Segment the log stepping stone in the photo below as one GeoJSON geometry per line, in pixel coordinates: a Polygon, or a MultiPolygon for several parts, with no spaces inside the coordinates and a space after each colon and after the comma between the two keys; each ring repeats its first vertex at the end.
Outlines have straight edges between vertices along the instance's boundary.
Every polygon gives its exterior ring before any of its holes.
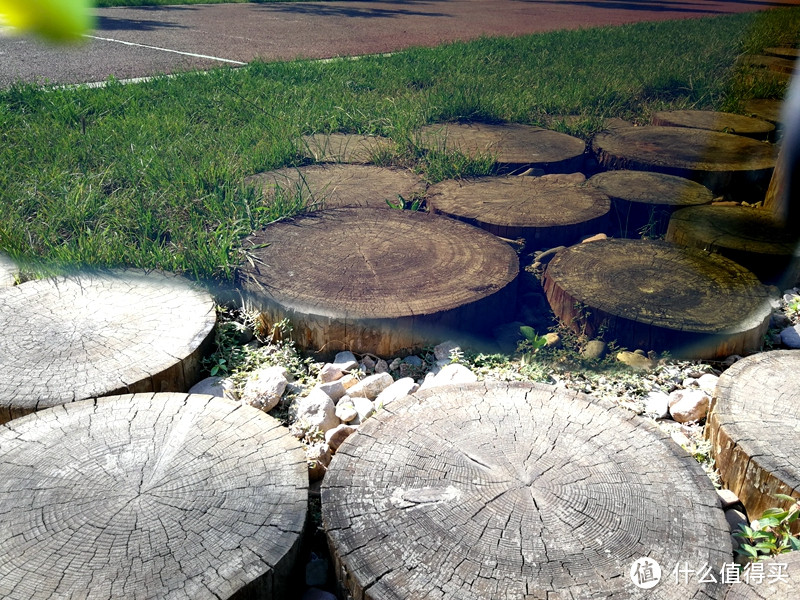
{"type": "Polygon", "coordinates": [[[795,60],[791,59],[774,56],[758,55],[748,55],[742,57],[739,61],[739,65],[767,69],[778,74],[793,75],[795,66],[795,60]]]}
{"type": "Polygon", "coordinates": [[[0,288],[15,286],[16,281],[16,277],[19,272],[19,270],[15,263],[8,257],[0,253],[0,288]]]}
{"type": "Polygon", "coordinates": [[[681,245],[719,253],[749,269],[764,282],[793,286],[800,276],[800,231],[782,224],[767,210],[741,206],[701,206],[676,211],[671,217],[665,240],[681,245]]]}
{"type": "Polygon", "coordinates": [[[393,152],[395,143],[390,139],[385,137],[335,133],[336,134],[318,134],[303,136],[299,147],[303,156],[317,162],[367,164],[376,162],[376,160],[393,152]]]}
{"type": "Polygon", "coordinates": [[[780,127],[782,116],[781,112],[783,104],[782,100],[772,99],[754,99],[747,101],[744,105],[744,111],[751,114],[756,117],[774,123],[780,127]]]}
{"type": "Polygon", "coordinates": [[[581,237],[605,230],[610,206],[609,198],[595,189],[534,177],[485,177],[471,180],[447,180],[432,186],[428,193],[428,205],[436,212],[474,224],[496,235],[509,239],[524,238],[529,247],[546,248],[577,243],[581,237]]]}
{"type": "Polygon", "coordinates": [[[543,286],[549,302],[556,316],[574,329],[592,336],[604,329],[606,340],[615,340],[623,347],[670,352],[677,356],[710,359],[757,351],[768,328],[771,309],[769,290],[749,271],[725,257],[667,243],[643,240],[608,239],[571,247],[557,253],[544,273],[543,286]]]}
{"type": "Polygon", "coordinates": [[[764,559],[757,563],[758,571],[750,566],[751,572],[742,572],[739,583],[733,583],[729,588],[724,600],[796,600],[800,595],[800,552],[795,551],[764,559]]]}
{"type": "Polygon", "coordinates": [[[269,226],[245,239],[244,247],[251,260],[244,261],[237,278],[247,304],[260,311],[270,323],[288,318],[294,327],[293,337],[300,348],[329,354],[344,349],[387,356],[445,339],[442,335],[453,330],[482,334],[500,323],[514,308],[519,260],[510,246],[487,232],[446,217],[410,211],[343,208],[320,211],[269,226]]]}
{"type": "Polygon", "coordinates": [[[741,499],[751,519],[756,519],[768,508],[787,504],[773,497],[775,492],[800,497],[800,448],[797,443],[797,433],[800,428],[800,419],[797,408],[800,403],[800,386],[797,381],[800,370],[800,352],[793,350],[776,350],[753,355],[740,360],[722,374],[717,386],[714,406],[709,416],[706,432],[723,483],[741,499]]]}
{"type": "Polygon", "coordinates": [[[654,113],[651,120],[652,124],[658,126],[685,127],[723,132],[749,137],[759,140],[768,141],[774,133],[775,128],[773,124],[764,120],[731,113],[711,111],[689,110],[677,110],[673,111],[662,111],[654,113]]]}
{"type": "Polygon", "coordinates": [[[306,516],[308,491],[307,466],[303,449],[279,421],[255,409],[216,397],[173,393],[139,394],[76,402],[36,413],[1,426],[0,501],[0,597],[9,600],[47,600],[58,598],[161,600],[171,598],[286,598],[287,576],[293,565],[306,516]]]}
{"type": "Polygon", "coordinates": [[[582,170],[586,145],[583,140],[561,133],[537,127],[520,124],[505,124],[501,125],[476,123],[466,124],[449,123],[432,125],[422,128],[420,137],[423,147],[436,150],[456,150],[470,156],[493,156],[500,171],[517,171],[530,168],[539,169],[547,173],[570,173],[582,170]]]}
{"type": "Polygon", "coordinates": [[[299,199],[312,210],[323,208],[356,207],[389,208],[387,200],[396,205],[399,201],[398,194],[407,199],[423,197],[425,190],[425,185],[421,178],[408,170],[365,165],[336,164],[332,165],[315,165],[297,168],[285,168],[255,175],[246,179],[247,184],[261,187],[266,197],[274,201],[279,194],[283,200],[299,199]]]}
{"type": "Polygon", "coordinates": [[[611,222],[616,234],[625,237],[637,237],[643,235],[659,236],[665,234],[670,216],[674,210],[685,207],[708,204],[713,201],[713,194],[708,188],[688,179],[660,173],[626,170],[618,170],[596,174],[587,181],[587,186],[592,187],[607,195],[611,201],[611,222]]]}
{"type": "Polygon", "coordinates": [[[775,56],[792,60],[795,60],[800,57],[800,49],[796,48],[778,47],[774,47],[770,48],[764,48],[764,54],[771,56],[775,56]]]}
{"type": "Polygon", "coordinates": [[[216,315],[213,300],[209,294],[179,277],[136,271],[78,274],[27,282],[11,288],[0,289],[0,319],[4,333],[0,342],[0,423],[37,410],[87,398],[130,392],[161,391],[186,391],[199,377],[203,353],[212,341],[216,315]]]}
{"type": "Polygon", "coordinates": [[[463,600],[498,598],[722,598],[725,590],[721,585],[667,580],[678,561],[720,566],[731,559],[730,533],[712,486],[696,462],[653,426],[611,405],[574,392],[531,383],[477,383],[436,388],[397,400],[371,418],[338,449],[322,484],[322,515],[339,581],[354,598],[456,598],[463,600]],[[642,556],[658,562],[664,579],[651,596],[636,588],[631,578],[631,565],[642,556]]]}
{"type": "Polygon", "coordinates": [[[689,178],[704,184],[717,194],[725,191],[738,192],[741,187],[748,191],[755,186],[767,186],[775,164],[776,152],[771,144],[736,135],[700,129],[680,127],[647,126],[600,133],[594,139],[592,146],[600,165],[607,169],[624,169],[652,171],[689,178]]]}

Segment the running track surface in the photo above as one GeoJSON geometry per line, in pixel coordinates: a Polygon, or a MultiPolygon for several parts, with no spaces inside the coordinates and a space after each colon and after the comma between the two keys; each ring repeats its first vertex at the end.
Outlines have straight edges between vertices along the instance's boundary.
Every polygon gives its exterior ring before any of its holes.
{"type": "Polygon", "coordinates": [[[0,35],[0,88],[17,81],[66,84],[104,81],[111,75],[120,80],[195,69],[242,65],[255,58],[267,60],[313,59],[391,52],[414,46],[432,46],[443,42],[472,39],[482,36],[511,36],[562,29],[571,29],[649,21],[674,20],[762,10],[781,5],[800,5],[800,0],[738,0],[720,1],[686,0],[364,0],[340,2],[203,5],[97,9],[97,28],[80,48],[52,48],[29,38],[0,35]]]}

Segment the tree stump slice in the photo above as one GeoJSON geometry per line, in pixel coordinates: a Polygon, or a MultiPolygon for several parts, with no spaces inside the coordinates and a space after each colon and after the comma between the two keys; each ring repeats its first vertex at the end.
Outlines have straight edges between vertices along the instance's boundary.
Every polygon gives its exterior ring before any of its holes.
{"type": "Polygon", "coordinates": [[[564,249],[555,255],[544,274],[543,287],[555,315],[568,325],[591,336],[604,328],[606,340],[615,340],[624,347],[668,351],[677,356],[696,358],[717,358],[757,351],[768,328],[770,312],[770,292],[746,269],[724,257],[666,243],[643,240],[608,239],[564,249]]]}
{"type": "Polygon", "coordinates": [[[307,510],[307,464],[301,446],[277,420],[255,409],[212,396],[163,393],[137,394],[82,401],[38,412],[0,427],[3,459],[0,463],[0,596],[7,600],[49,600],[53,598],[105,599],[109,598],[152,599],[285,598],[286,578],[294,561],[307,510]]]}
{"type": "Polygon", "coordinates": [[[420,132],[420,138],[423,146],[431,149],[444,150],[456,150],[469,156],[485,155],[494,156],[500,171],[515,171],[529,168],[540,169],[547,173],[570,173],[582,170],[586,145],[583,140],[561,133],[537,127],[520,124],[509,124],[499,125],[475,123],[469,124],[447,123],[424,127],[420,132]]]}
{"type": "Polygon", "coordinates": [[[768,507],[789,505],[775,498],[775,492],[800,498],[800,449],[797,443],[797,432],[800,425],[797,408],[800,401],[800,386],[797,381],[800,370],[800,352],[792,350],[778,350],[757,354],[740,360],[722,374],[718,383],[713,408],[709,416],[706,431],[721,479],[741,500],[751,519],[757,519],[768,507]]]}
{"type": "Polygon", "coordinates": [[[779,74],[792,75],[794,72],[795,60],[775,56],[757,55],[748,55],[742,57],[739,62],[740,65],[761,68],[765,68],[779,74]]]}
{"type": "Polygon", "coordinates": [[[608,169],[627,169],[659,172],[695,180],[718,193],[743,186],[748,190],[754,186],[766,187],[775,165],[775,151],[772,145],[740,136],[701,129],[649,126],[617,130],[598,134],[593,141],[593,147],[600,165],[608,169]]]}
{"type": "Polygon", "coordinates": [[[318,162],[365,164],[374,163],[376,159],[393,151],[394,143],[391,139],[385,137],[335,133],[336,134],[315,134],[302,137],[301,151],[304,156],[318,162]]]}
{"type": "MultiPolygon", "coordinates": [[[[665,579],[679,560],[720,566],[731,559],[730,534],[710,483],[694,460],[644,420],[634,419],[617,408],[578,393],[539,384],[513,383],[477,383],[433,388],[396,401],[372,417],[338,449],[322,485],[323,521],[340,584],[356,599],[453,598],[464,600],[495,598],[644,598],[630,579],[631,564],[643,555],[659,562],[665,579]]],[[[721,585],[664,581],[647,593],[647,598],[721,598],[725,592],[721,585]]]]}
{"type": "Polygon", "coordinates": [[[274,201],[277,194],[281,194],[286,198],[301,198],[311,209],[349,207],[389,208],[386,202],[388,200],[395,204],[399,201],[398,193],[406,199],[422,196],[425,192],[425,185],[420,177],[407,170],[364,165],[316,165],[297,168],[285,168],[255,175],[246,179],[246,183],[262,187],[267,198],[274,201]]]}
{"type": "Polygon", "coordinates": [[[19,270],[16,265],[11,259],[0,253],[0,288],[11,287],[16,284],[16,277],[19,272],[19,270]]]}
{"type": "Polygon", "coordinates": [[[286,318],[293,324],[295,341],[300,348],[328,353],[344,349],[387,356],[445,339],[453,330],[483,334],[495,326],[514,308],[519,260],[510,246],[487,232],[445,217],[409,211],[342,208],[320,211],[285,222],[276,223],[246,238],[245,247],[250,259],[241,266],[237,278],[245,303],[260,311],[270,323],[286,318]]]}
{"type": "Polygon", "coordinates": [[[724,600],[796,600],[800,595],[800,552],[795,551],[759,561],[763,566],[763,580],[759,581],[755,579],[745,582],[744,574],[740,578],[740,582],[730,586],[724,600]],[[779,572],[783,576],[778,576],[779,572]]]}
{"type": "Polygon", "coordinates": [[[201,358],[212,340],[216,316],[213,300],[209,294],[181,278],[154,273],[146,274],[139,271],[82,274],[39,280],[0,290],[0,318],[3,332],[0,343],[0,423],[45,408],[82,399],[128,392],[167,391],[185,391],[199,379],[201,358]]]}
{"type": "Polygon", "coordinates": [[[661,235],[666,231],[670,217],[674,210],[685,207],[709,204],[713,201],[713,194],[708,188],[688,179],[665,174],[641,171],[620,170],[599,173],[589,179],[586,185],[594,188],[607,195],[611,201],[611,222],[617,234],[626,237],[634,237],[643,233],[661,235]]]}
{"type": "Polygon", "coordinates": [[[784,47],[773,47],[771,48],[765,48],[764,52],[766,55],[779,57],[788,59],[795,60],[800,57],[800,49],[796,48],[784,47]]]}
{"type": "Polygon", "coordinates": [[[496,235],[509,239],[524,238],[528,246],[540,248],[576,244],[581,237],[605,230],[611,202],[605,195],[596,190],[572,184],[550,181],[536,177],[485,177],[480,179],[441,182],[431,187],[428,193],[428,204],[434,211],[478,226],[496,235]]]}
{"type": "Polygon", "coordinates": [[[686,127],[735,134],[759,140],[768,141],[773,134],[775,129],[774,125],[761,119],[730,113],[711,111],[689,110],[676,110],[674,111],[662,111],[654,113],[651,120],[652,124],[656,126],[686,127]]]}
{"type": "Polygon", "coordinates": [[[782,123],[782,114],[781,114],[783,103],[781,100],[773,99],[754,99],[747,101],[744,105],[744,110],[758,118],[765,120],[780,126],[782,123]]]}
{"type": "Polygon", "coordinates": [[[705,206],[683,209],[672,214],[665,240],[678,244],[718,253],[744,266],[766,283],[794,285],[800,275],[800,232],[781,223],[767,210],[741,206],[705,206]]]}

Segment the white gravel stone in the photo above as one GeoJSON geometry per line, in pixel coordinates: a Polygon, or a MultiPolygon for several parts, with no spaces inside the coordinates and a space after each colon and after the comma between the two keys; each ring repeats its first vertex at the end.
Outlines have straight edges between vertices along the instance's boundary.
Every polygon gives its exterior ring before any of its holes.
{"type": "Polygon", "coordinates": [[[351,387],[346,391],[351,398],[360,397],[364,397],[373,400],[385,389],[391,385],[394,381],[390,374],[386,373],[378,373],[365,378],[351,387]]]}
{"type": "Polygon", "coordinates": [[[327,362],[321,369],[319,373],[319,379],[324,383],[335,381],[341,379],[344,374],[342,370],[333,364],[327,362]]]}
{"type": "Polygon", "coordinates": [[[336,354],[333,363],[334,366],[344,372],[359,368],[359,364],[354,354],[349,351],[344,351],[336,354]]]}
{"type": "Polygon", "coordinates": [[[208,377],[200,381],[189,389],[189,394],[196,394],[209,395],[219,397],[225,397],[225,387],[224,382],[226,381],[223,377],[217,376],[208,377]]]}
{"type": "Polygon", "coordinates": [[[268,411],[277,405],[288,383],[286,368],[279,366],[271,366],[258,369],[248,378],[240,399],[247,404],[268,411]]]}
{"type": "Polygon", "coordinates": [[[304,422],[313,427],[316,427],[325,432],[335,427],[339,424],[339,420],[335,414],[335,406],[333,401],[327,394],[315,387],[306,397],[300,399],[297,404],[296,420],[304,422]]]}
{"type": "Polygon", "coordinates": [[[461,384],[474,382],[478,380],[477,376],[470,369],[463,365],[455,363],[444,366],[433,378],[426,377],[423,383],[420,387],[420,390],[452,384],[461,384]]]}
{"type": "Polygon", "coordinates": [[[353,397],[352,400],[354,406],[358,414],[357,418],[352,421],[352,423],[359,424],[371,416],[375,411],[375,407],[373,402],[367,398],[361,397],[353,397]]]}
{"type": "Polygon", "coordinates": [[[658,391],[650,391],[644,400],[644,410],[646,414],[654,416],[654,418],[659,419],[669,418],[670,414],[669,409],[670,396],[664,392],[658,391]]]}
{"type": "Polygon", "coordinates": [[[713,374],[709,373],[705,373],[699,377],[696,381],[699,388],[705,392],[710,396],[714,396],[719,378],[719,377],[713,374]]]}
{"type": "Polygon", "coordinates": [[[349,396],[346,396],[345,399],[340,400],[336,407],[335,414],[343,423],[349,423],[358,417],[358,412],[349,396]]]}
{"type": "Polygon", "coordinates": [[[409,394],[419,388],[418,384],[410,377],[406,377],[398,380],[393,383],[379,394],[375,400],[375,404],[381,407],[386,406],[392,402],[409,394]]]}
{"type": "Polygon", "coordinates": [[[670,413],[675,421],[682,423],[699,420],[706,417],[709,408],[710,396],[700,389],[685,389],[673,391],[670,395],[670,413]]]}
{"type": "Polygon", "coordinates": [[[341,380],[337,380],[335,381],[318,384],[316,387],[324,392],[336,403],[347,393],[341,380]]]}
{"type": "Polygon", "coordinates": [[[337,451],[346,438],[356,431],[356,428],[347,424],[341,424],[327,431],[325,435],[326,442],[333,451],[337,451]]]}

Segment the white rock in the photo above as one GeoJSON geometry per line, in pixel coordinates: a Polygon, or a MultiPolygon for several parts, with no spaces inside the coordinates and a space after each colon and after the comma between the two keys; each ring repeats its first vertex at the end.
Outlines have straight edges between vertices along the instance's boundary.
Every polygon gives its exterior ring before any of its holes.
{"type": "Polygon", "coordinates": [[[670,396],[664,392],[658,391],[650,391],[644,400],[644,407],[645,413],[653,416],[658,419],[664,419],[670,416],[669,408],[670,396]]]}
{"type": "Polygon", "coordinates": [[[654,364],[648,357],[636,352],[622,351],[616,355],[617,360],[633,368],[645,370],[653,368],[654,364]]]}
{"type": "Polygon", "coordinates": [[[699,388],[705,392],[710,396],[713,396],[716,390],[717,385],[719,377],[711,373],[705,373],[699,377],[696,381],[699,388]]]}
{"type": "Polygon", "coordinates": [[[352,400],[354,406],[359,416],[352,422],[359,424],[371,416],[375,412],[375,408],[373,402],[367,398],[361,397],[353,397],[352,400]]]}
{"type": "Polygon", "coordinates": [[[782,330],[780,334],[781,342],[787,347],[793,349],[800,349],[800,324],[789,327],[782,330]]]}
{"type": "Polygon", "coordinates": [[[316,387],[324,392],[336,403],[347,393],[341,380],[337,380],[335,381],[318,384],[316,387]]]}
{"type": "Polygon", "coordinates": [[[429,379],[426,375],[425,380],[419,389],[427,389],[433,387],[437,387],[452,384],[461,384],[474,382],[478,380],[477,376],[470,369],[463,365],[459,364],[450,364],[443,367],[435,376],[429,379]]]}
{"type": "Polygon", "coordinates": [[[335,406],[333,401],[329,396],[319,389],[315,388],[305,397],[300,399],[297,404],[296,416],[296,420],[304,422],[310,426],[319,428],[321,431],[326,432],[339,424],[339,420],[335,414],[335,406]]]}
{"type": "Polygon", "coordinates": [[[245,385],[241,398],[244,403],[268,411],[277,405],[288,383],[286,369],[281,366],[272,366],[259,369],[252,374],[245,385]]]}
{"type": "Polygon", "coordinates": [[[669,405],[670,413],[675,421],[682,423],[699,420],[705,418],[709,409],[710,399],[709,395],[700,389],[686,389],[684,390],[676,390],[671,393],[669,405]]]}
{"type": "Polygon", "coordinates": [[[419,386],[418,391],[420,391],[434,387],[434,382],[436,374],[432,372],[428,372],[425,376],[421,381],[419,386]]]}
{"type": "Polygon", "coordinates": [[[330,363],[326,363],[320,370],[319,375],[320,380],[324,383],[335,381],[339,379],[344,375],[343,371],[336,366],[330,363]]]}
{"type": "Polygon", "coordinates": [[[349,396],[345,396],[346,400],[342,399],[336,406],[335,414],[343,423],[349,423],[358,417],[358,412],[349,396]]]}
{"type": "Polygon", "coordinates": [[[433,350],[435,358],[437,362],[442,361],[445,365],[451,361],[451,353],[454,351],[460,351],[461,349],[458,343],[450,339],[435,346],[433,350]]]}
{"type": "Polygon", "coordinates": [[[225,397],[225,384],[226,380],[223,377],[217,376],[208,377],[200,381],[189,389],[189,394],[196,394],[209,395],[219,397],[225,397]]]}
{"type": "Polygon", "coordinates": [[[356,428],[346,424],[341,424],[327,431],[325,435],[326,442],[332,450],[337,451],[346,438],[356,431],[356,428]]]}
{"type": "Polygon", "coordinates": [[[387,362],[383,359],[379,359],[375,364],[374,373],[385,373],[389,371],[389,367],[387,362]]]}
{"type": "Polygon", "coordinates": [[[342,384],[345,390],[349,390],[353,386],[359,382],[359,379],[355,375],[347,374],[342,377],[340,381],[342,384]]]}
{"type": "Polygon", "coordinates": [[[344,372],[359,368],[359,364],[354,354],[349,351],[344,351],[336,354],[333,363],[334,366],[344,372]]]}
{"type": "Polygon", "coordinates": [[[351,398],[364,397],[373,400],[385,389],[391,385],[394,381],[389,373],[378,373],[365,378],[348,389],[347,393],[351,398]]]}
{"type": "Polygon", "coordinates": [[[386,406],[392,402],[411,393],[419,387],[411,376],[397,380],[379,394],[375,400],[375,404],[380,407],[386,406]]]}

